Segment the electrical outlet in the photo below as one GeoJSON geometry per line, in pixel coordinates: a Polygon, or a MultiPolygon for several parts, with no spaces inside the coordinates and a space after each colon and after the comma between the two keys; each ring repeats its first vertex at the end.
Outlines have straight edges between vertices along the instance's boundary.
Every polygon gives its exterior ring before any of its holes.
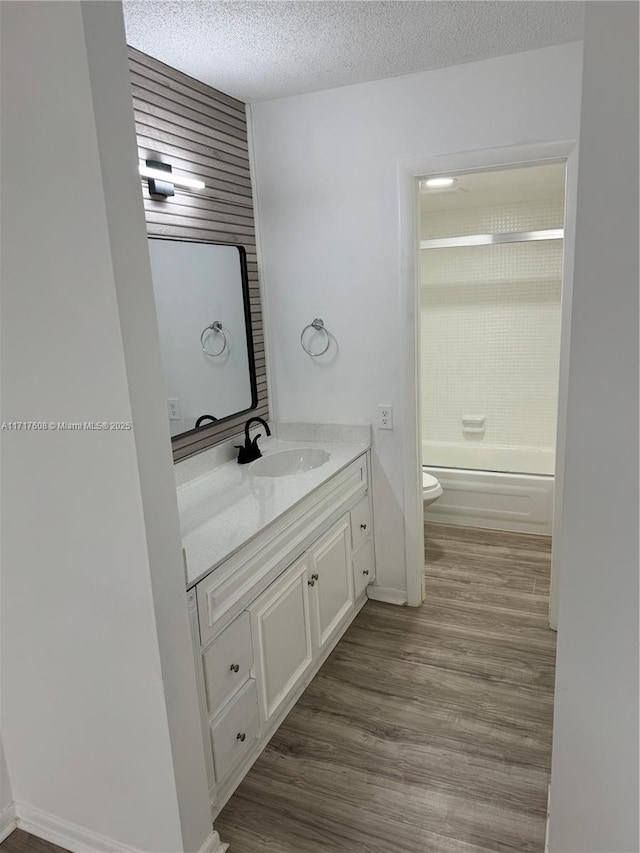
{"type": "Polygon", "coordinates": [[[378,429],[393,430],[393,407],[389,404],[379,404],[377,408],[377,422],[376,424],[378,429]]]}
{"type": "Polygon", "coordinates": [[[170,398],[167,400],[168,408],[168,412],[169,420],[181,420],[180,408],[179,399],[175,398],[170,398]]]}

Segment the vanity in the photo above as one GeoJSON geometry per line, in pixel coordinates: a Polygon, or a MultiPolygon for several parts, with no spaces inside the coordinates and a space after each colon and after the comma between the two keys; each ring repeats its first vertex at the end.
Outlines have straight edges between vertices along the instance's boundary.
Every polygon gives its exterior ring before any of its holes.
{"type": "MultiPolygon", "coordinates": [[[[149,240],[170,429],[174,456],[186,589],[211,810],[214,820],[367,599],[367,588],[376,578],[371,495],[370,426],[276,425],[277,437],[270,437],[262,320],[256,298],[251,292],[245,248],[165,236],[149,240]],[[238,434],[245,427],[245,444],[237,450],[238,434]]],[[[321,358],[326,349],[314,351],[301,338],[301,357],[321,358]]],[[[311,343],[324,330],[323,321],[315,320],[308,329],[311,343]]]]}
{"type": "Polygon", "coordinates": [[[230,460],[206,472],[206,452],[186,464],[200,464],[178,488],[188,607],[194,651],[211,808],[214,820],[367,599],[366,590],[375,577],[368,428],[363,427],[358,441],[332,441],[277,439],[262,442],[263,457],[245,466],[230,460]]]}

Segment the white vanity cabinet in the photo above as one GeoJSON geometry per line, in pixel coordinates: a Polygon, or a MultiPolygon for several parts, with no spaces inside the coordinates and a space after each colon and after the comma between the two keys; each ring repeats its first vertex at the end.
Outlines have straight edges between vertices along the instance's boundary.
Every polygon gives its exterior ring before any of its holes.
{"type": "Polygon", "coordinates": [[[215,818],[364,603],[368,584],[374,580],[375,566],[369,480],[369,455],[367,451],[310,493],[189,590],[188,594],[212,811],[215,818]]]}

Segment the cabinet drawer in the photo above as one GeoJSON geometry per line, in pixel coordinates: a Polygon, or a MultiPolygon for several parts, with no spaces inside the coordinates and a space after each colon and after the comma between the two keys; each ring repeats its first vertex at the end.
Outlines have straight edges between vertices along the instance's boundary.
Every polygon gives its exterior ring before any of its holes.
{"type": "Polygon", "coordinates": [[[253,663],[250,617],[248,613],[242,613],[211,643],[203,653],[203,662],[207,707],[210,716],[215,716],[222,707],[247,680],[253,663]]]}
{"type": "Polygon", "coordinates": [[[371,529],[371,515],[369,498],[366,494],[351,511],[351,528],[352,546],[355,551],[363,541],[370,535],[371,529]]]}
{"type": "Polygon", "coordinates": [[[375,568],[373,546],[371,537],[359,547],[353,556],[354,588],[356,600],[360,597],[365,590],[367,586],[373,582],[375,574],[375,568]]]}
{"type": "Polygon", "coordinates": [[[216,781],[219,785],[233,769],[252,749],[259,733],[260,723],[258,708],[258,701],[255,681],[250,679],[211,727],[211,737],[216,781]]]}

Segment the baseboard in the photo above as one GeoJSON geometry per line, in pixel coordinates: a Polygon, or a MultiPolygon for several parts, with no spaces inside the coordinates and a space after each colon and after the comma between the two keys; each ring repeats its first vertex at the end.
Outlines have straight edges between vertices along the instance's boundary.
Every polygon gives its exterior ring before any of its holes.
{"type": "Polygon", "coordinates": [[[390,588],[374,585],[372,585],[367,588],[367,594],[368,598],[373,600],[396,605],[407,605],[407,591],[400,589],[390,588]]]}
{"type": "Polygon", "coordinates": [[[213,831],[210,835],[205,843],[200,849],[199,853],[225,853],[229,850],[229,845],[221,842],[218,832],[213,831]]]}
{"type": "Polygon", "coordinates": [[[11,803],[0,812],[0,843],[17,828],[17,820],[15,810],[15,804],[11,803]]]}
{"type": "Polygon", "coordinates": [[[136,848],[127,846],[71,822],[66,821],[32,806],[20,803],[15,803],[15,808],[18,828],[49,842],[60,846],[74,853],[143,853],[136,848]]]}
{"type": "MultiPolygon", "coordinates": [[[[135,848],[125,846],[66,821],[32,807],[21,804],[10,803],[0,814],[0,843],[6,839],[15,829],[19,828],[37,837],[65,848],[75,853],[86,853],[90,851],[97,853],[142,853],[135,848]]],[[[217,831],[213,831],[197,853],[226,853],[230,846],[222,842],[217,831]]]]}

